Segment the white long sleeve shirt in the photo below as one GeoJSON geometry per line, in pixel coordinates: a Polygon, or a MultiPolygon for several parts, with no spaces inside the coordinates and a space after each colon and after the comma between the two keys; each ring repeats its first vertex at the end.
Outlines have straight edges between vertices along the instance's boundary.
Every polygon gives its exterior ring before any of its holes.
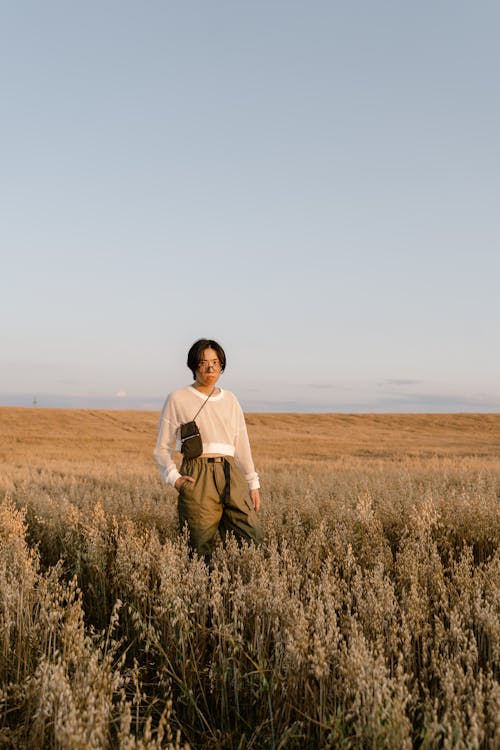
{"type": "MultiPolygon", "coordinates": [[[[243,412],[235,394],[219,388],[217,393],[211,396],[195,420],[201,435],[204,454],[212,454],[233,456],[244,474],[250,489],[256,489],[260,487],[258,475],[255,471],[243,412]]],[[[180,451],[180,424],[192,421],[196,413],[207,397],[191,385],[171,393],[167,398],[161,414],[157,441],[154,454],[164,482],[173,486],[181,475],[176,466],[173,455],[175,450],[180,451]]]]}

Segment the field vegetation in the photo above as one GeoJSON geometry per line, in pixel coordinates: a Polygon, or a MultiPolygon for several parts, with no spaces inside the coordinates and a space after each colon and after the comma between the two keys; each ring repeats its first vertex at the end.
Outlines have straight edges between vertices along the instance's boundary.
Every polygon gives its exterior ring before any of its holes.
{"type": "Polygon", "coordinates": [[[245,750],[323,748],[498,748],[500,733],[500,415],[248,415],[247,423],[262,484],[264,541],[262,547],[217,546],[212,569],[188,554],[185,536],[178,533],[175,492],[162,486],[152,458],[158,415],[151,413],[1,408],[0,413],[0,748],[140,749],[185,748],[245,750]]]}

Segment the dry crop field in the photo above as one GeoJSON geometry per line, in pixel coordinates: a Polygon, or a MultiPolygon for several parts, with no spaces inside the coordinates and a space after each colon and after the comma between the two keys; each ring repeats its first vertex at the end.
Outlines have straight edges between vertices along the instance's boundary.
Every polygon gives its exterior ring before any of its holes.
{"type": "Polygon", "coordinates": [[[0,747],[74,749],[231,748],[235,750],[326,748],[491,748],[500,747],[500,552],[500,415],[248,415],[247,423],[262,484],[264,541],[262,547],[217,546],[212,570],[188,554],[185,538],[177,531],[175,491],[162,487],[152,458],[158,415],[153,413],[1,408],[0,419],[0,747]]]}

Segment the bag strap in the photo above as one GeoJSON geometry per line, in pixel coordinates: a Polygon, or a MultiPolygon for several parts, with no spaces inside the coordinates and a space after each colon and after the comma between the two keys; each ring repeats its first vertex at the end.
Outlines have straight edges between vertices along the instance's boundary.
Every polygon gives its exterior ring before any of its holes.
{"type": "Polygon", "coordinates": [[[197,417],[215,391],[215,385],[212,391],[200,407],[193,418],[192,422],[193,421],[195,421],[197,417]]]}

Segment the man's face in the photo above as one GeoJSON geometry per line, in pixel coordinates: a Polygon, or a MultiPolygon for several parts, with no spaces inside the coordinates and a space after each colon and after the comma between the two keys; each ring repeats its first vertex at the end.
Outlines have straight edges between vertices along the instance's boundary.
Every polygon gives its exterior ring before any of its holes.
{"type": "Polygon", "coordinates": [[[196,372],[196,379],[199,384],[205,386],[214,386],[219,378],[221,373],[221,365],[216,351],[210,347],[202,351],[196,372]]]}

